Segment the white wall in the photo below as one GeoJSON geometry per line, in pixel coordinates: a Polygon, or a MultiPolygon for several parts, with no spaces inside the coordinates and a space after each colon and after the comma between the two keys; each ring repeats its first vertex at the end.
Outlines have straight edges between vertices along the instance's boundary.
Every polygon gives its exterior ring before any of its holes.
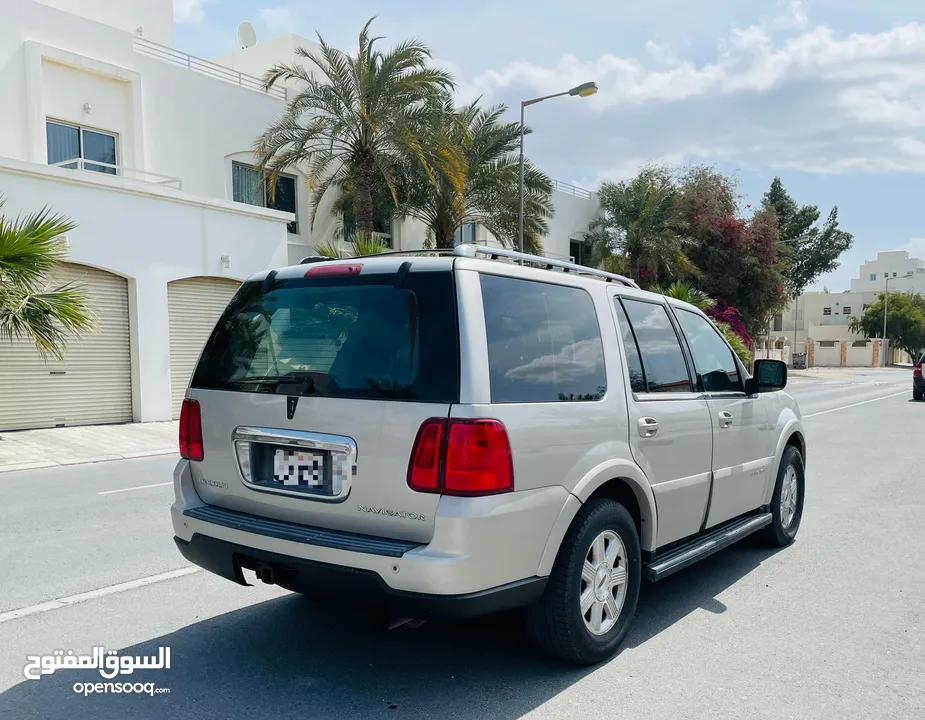
{"type": "Polygon", "coordinates": [[[822,347],[819,342],[816,341],[814,351],[814,366],[827,367],[837,367],[841,366],[840,343],[836,342],[834,347],[822,347]]]}
{"type": "Polygon", "coordinates": [[[172,0],[38,0],[42,4],[134,34],[141,27],[143,37],[163,45],[172,46],[174,39],[173,4],[172,0]]]}
{"type": "Polygon", "coordinates": [[[103,175],[39,166],[25,162],[0,159],[0,184],[7,199],[4,214],[35,211],[47,204],[75,221],[79,226],[68,234],[69,260],[112,271],[129,279],[130,304],[135,310],[132,326],[132,343],[134,414],[136,421],[170,420],[171,414],[167,282],[190,276],[219,276],[240,279],[260,270],[288,264],[286,224],[291,215],[220,200],[197,198],[182,192],[103,175]],[[231,268],[223,268],[222,255],[231,257],[231,268]]]}
{"type": "Polygon", "coordinates": [[[549,233],[544,240],[544,249],[547,255],[554,257],[561,257],[568,259],[570,252],[570,240],[581,239],[582,233],[587,232],[589,223],[600,214],[599,202],[596,194],[592,193],[590,198],[580,197],[568,192],[556,189],[553,194],[553,200],[555,207],[555,217],[549,222],[549,233]]]}

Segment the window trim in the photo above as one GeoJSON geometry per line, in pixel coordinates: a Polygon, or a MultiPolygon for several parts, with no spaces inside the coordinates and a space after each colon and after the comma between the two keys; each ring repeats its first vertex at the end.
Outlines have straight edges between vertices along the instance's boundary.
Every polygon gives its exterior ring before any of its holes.
{"type": "MultiPolygon", "coordinates": [[[[676,401],[702,399],[706,394],[697,388],[698,384],[694,382],[691,372],[691,361],[686,343],[679,335],[679,329],[677,321],[672,312],[670,303],[647,297],[643,297],[627,293],[612,292],[610,296],[620,302],[628,318],[629,315],[623,302],[624,298],[631,300],[659,306],[665,308],[668,318],[679,344],[684,361],[688,376],[691,392],[680,392],[670,393],[652,392],[638,393],[632,390],[626,358],[625,349],[622,342],[622,334],[619,330],[619,319],[614,307],[611,311],[613,315],[617,334],[622,353],[621,361],[624,367],[624,380],[635,401],[640,402],[647,402],[669,400],[676,401]]],[[[637,348],[645,379],[645,366],[633,325],[630,319],[630,328],[637,348]]]]}
{"type": "MultiPolygon", "coordinates": [[[[50,116],[45,116],[46,128],[45,139],[46,151],[46,163],[51,167],[47,154],[48,132],[49,123],[78,130],[78,156],[69,161],[82,160],[85,168],[87,163],[108,167],[108,164],[92,160],[87,160],[84,156],[84,130],[113,138],[116,162],[112,165],[116,176],[122,176],[122,167],[120,163],[121,151],[120,134],[109,130],[58,119],[50,116]]],[[[63,165],[59,165],[63,169],[69,169],[63,165]]],[[[101,172],[91,170],[89,172],[101,172]]]]}
{"type": "MultiPolygon", "coordinates": [[[[299,185],[297,176],[290,173],[280,173],[279,177],[284,177],[293,181],[293,197],[295,208],[293,213],[295,218],[291,223],[287,223],[287,234],[300,236],[299,208],[298,189],[299,185]],[[295,225],[295,233],[289,230],[289,224],[295,225]]],[[[275,210],[267,205],[268,198],[266,185],[267,179],[265,175],[261,184],[263,201],[263,205],[258,207],[275,210]]],[[[233,179],[234,167],[237,166],[257,172],[257,167],[238,160],[232,160],[231,163],[233,179]]],[[[234,184],[232,179],[232,201],[244,204],[250,204],[234,199],[234,184]]]]}

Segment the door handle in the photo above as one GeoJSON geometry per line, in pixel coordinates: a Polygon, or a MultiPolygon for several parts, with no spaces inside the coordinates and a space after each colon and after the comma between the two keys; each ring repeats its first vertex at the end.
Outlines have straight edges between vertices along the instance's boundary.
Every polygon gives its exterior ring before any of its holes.
{"type": "Polygon", "coordinates": [[[639,419],[637,423],[639,435],[644,438],[649,438],[654,436],[657,434],[659,427],[659,423],[654,418],[648,417],[644,417],[639,419]]]}
{"type": "Polygon", "coordinates": [[[733,417],[730,413],[725,411],[721,411],[718,415],[719,420],[719,424],[721,428],[726,428],[730,427],[733,423],[733,417]]]}

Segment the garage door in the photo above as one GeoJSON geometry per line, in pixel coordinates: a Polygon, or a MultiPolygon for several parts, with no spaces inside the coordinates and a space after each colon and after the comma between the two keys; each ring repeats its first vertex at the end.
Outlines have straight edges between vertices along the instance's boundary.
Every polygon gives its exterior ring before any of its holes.
{"type": "Polygon", "coordinates": [[[241,283],[223,278],[196,277],[178,280],[168,284],[171,387],[173,418],[178,418],[189,381],[201,351],[220,315],[241,283]]]}
{"type": "Polygon", "coordinates": [[[82,284],[98,321],[97,329],[69,342],[65,361],[43,360],[29,340],[0,340],[0,430],[37,428],[72,425],[131,422],[132,416],[131,358],[127,283],[125,279],[110,273],[81,265],[63,264],[52,273],[52,283],[56,285],[72,281],[82,284]]]}

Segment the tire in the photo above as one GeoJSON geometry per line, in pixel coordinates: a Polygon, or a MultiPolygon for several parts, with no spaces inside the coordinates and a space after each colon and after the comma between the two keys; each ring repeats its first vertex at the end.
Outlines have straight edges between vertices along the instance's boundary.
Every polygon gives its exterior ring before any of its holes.
{"type": "Polygon", "coordinates": [[[794,446],[787,446],[784,452],[779,469],[771,503],[772,523],[761,530],[760,537],[765,545],[771,547],[784,547],[792,543],[799,529],[802,517],[805,495],[805,476],[802,456],[794,446]],[[792,514],[787,513],[781,501],[783,495],[792,514]],[[795,502],[791,505],[788,499],[796,490],[795,502]],[[795,487],[791,484],[795,481],[795,487]]]}
{"type": "Polygon", "coordinates": [[[627,633],[635,614],[641,583],[641,550],[635,523],[625,507],[613,500],[600,498],[590,501],[582,507],[566,534],[558,553],[543,596],[536,604],[526,609],[527,629],[535,644],[548,655],[578,665],[593,665],[609,658],[615,654],[627,633]],[[591,602],[586,614],[582,613],[582,597],[591,602]],[[604,558],[600,558],[601,544],[594,545],[595,541],[603,542],[604,558]],[[598,568],[596,575],[589,572],[596,564],[598,568]],[[592,560],[585,570],[585,558],[592,560]],[[613,604],[601,599],[609,596],[613,604]],[[592,632],[596,619],[598,631],[592,632]],[[612,567],[618,572],[607,572],[612,567]]]}
{"type": "Polygon", "coordinates": [[[913,389],[913,400],[918,401],[925,400],[925,391],[913,389]]]}

